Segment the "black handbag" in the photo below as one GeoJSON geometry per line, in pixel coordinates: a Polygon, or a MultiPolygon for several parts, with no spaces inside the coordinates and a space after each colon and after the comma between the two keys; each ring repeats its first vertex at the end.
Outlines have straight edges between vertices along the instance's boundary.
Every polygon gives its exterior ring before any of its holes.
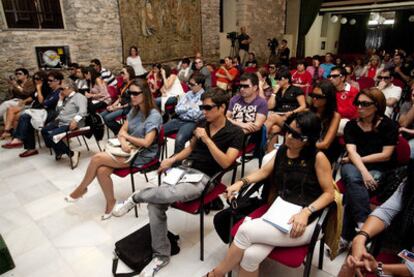
{"type": "MultiPolygon", "coordinates": [[[[148,224],[115,243],[114,257],[112,267],[112,272],[115,277],[126,277],[138,275],[152,259],[153,251],[152,253],[151,240],[150,225],[148,224]],[[116,273],[119,259],[120,259],[129,267],[133,270],[133,272],[127,273],[116,273]]],[[[180,249],[178,245],[179,236],[175,235],[168,231],[168,238],[171,244],[171,255],[175,255],[179,253],[180,249]]]]}
{"type": "Polygon", "coordinates": [[[234,214],[242,214],[247,215],[251,213],[255,209],[259,207],[267,202],[268,192],[268,186],[264,185],[264,183],[254,183],[252,184],[243,186],[238,193],[237,197],[233,198],[230,205],[234,214]]]}
{"type": "Polygon", "coordinates": [[[377,196],[378,200],[382,203],[386,201],[397,189],[402,183],[406,182],[406,181],[408,177],[408,171],[407,166],[401,166],[385,171],[381,177],[380,181],[379,182],[378,189],[375,193],[377,196]]]}

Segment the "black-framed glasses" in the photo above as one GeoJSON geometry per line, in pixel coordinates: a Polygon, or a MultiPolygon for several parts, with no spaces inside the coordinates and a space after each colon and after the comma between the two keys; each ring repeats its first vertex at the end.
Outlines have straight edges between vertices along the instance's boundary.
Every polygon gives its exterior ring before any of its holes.
{"type": "Polygon", "coordinates": [[[250,85],[246,84],[241,84],[239,85],[240,89],[245,89],[251,87],[250,85]]]}
{"type": "Polygon", "coordinates": [[[50,82],[54,82],[56,80],[54,79],[48,79],[49,84],[50,82]]]}
{"type": "Polygon", "coordinates": [[[377,78],[380,80],[388,80],[392,77],[388,76],[378,76],[377,78]]]}
{"type": "Polygon", "coordinates": [[[121,71],[120,74],[121,75],[125,75],[125,72],[121,71]]]}
{"type": "Polygon", "coordinates": [[[199,109],[202,110],[211,111],[214,107],[218,107],[218,105],[214,104],[212,105],[199,105],[199,109]]]}
{"type": "Polygon", "coordinates": [[[189,87],[193,87],[197,85],[198,84],[194,83],[189,82],[187,83],[189,87]]]}
{"type": "Polygon", "coordinates": [[[134,96],[138,96],[144,92],[142,91],[132,91],[130,90],[128,91],[129,95],[134,96]]]}
{"type": "Polygon", "coordinates": [[[41,78],[39,77],[34,77],[34,80],[37,81],[41,80],[41,78]]]}
{"type": "Polygon", "coordinates": [[[308,137],[301,134],[295,130],[286,123],[284,123],[283,127],[286,132],[286,134],[291,134],[293,138],[299,140],[304,141],[304,142],[308,140],[308,137]]]}
{"type": "Polygon", "coordinates": [[[269,66],[269,69],[276,69],[276,67],[274,66],[269,66]]]}
{"type": "Polygon", "coordinates": [[[330,74],[327,76],[329,80],[329,78],[337,78],[343,75],[339,74],[330,74]]]}
{"type": "Polygon", "coordinates": [[[369,107],[376,104],[374,103],[376,102],[366,101],[355,101],[354,104],[357,107],[365,107],[363,108],[369,107]]]}
{"type": "Polygon", "coordinates": [[[19,75],[25,75],[21,72],[16,72],[15,74],[16,76],[19,75]]]}
{"type": "Polygon", "coordinates": [[[318,99],[326,99],[326,96],[324,95],[312,93],[309,93],[309,95],[311,98],[318,99]]]}

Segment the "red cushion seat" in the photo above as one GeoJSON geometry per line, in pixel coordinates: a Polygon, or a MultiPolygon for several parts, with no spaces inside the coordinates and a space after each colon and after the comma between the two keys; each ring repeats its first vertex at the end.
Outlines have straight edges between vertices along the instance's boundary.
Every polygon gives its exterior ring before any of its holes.
{"type": "Polygon", "coordinates": [[[134,173],[149,169],[150,168],[154,166],[157,166],[158,168],[159,160],[160,159],[156,158],[154,159],[148,163],[140,167],[126,168],[117,169],[113,171],[113,175],[114,174],[120,177],[125,177],[130,174],[134,174],[134,173]]]}
{"type": "MultiPolygon", "coordinates": [[[[194,214],[198,213],[200,209],[200,199],[197,199],[192,201],[186,202],[177,202],[172,205],[173,207],[184,211],[189,213],[194,214]]],[[[217,185],[204,197],[204,204],[210,203],[212,201],[217,198],[222,193],[226,190],[226,186],[221,183],[217,185]]]]}

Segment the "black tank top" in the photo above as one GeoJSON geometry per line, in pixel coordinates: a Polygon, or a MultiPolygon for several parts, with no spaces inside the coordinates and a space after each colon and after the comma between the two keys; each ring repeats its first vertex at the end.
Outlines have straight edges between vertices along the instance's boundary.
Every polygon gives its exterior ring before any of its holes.
{"type": "Polygon", "coordinates": [[[315,168],[315,157],[306,159],[300,156],[298,158],[292,159],[287,157],[287,147],[283,144],[279,149],[275,158],[274,173],[271,182],[271,196],[270,201],[273,202],[276,197],[279,196],[285,200],[298,205],[305,207],[309,205],[317,199],[323,192],[318,181],[315,168]]]}

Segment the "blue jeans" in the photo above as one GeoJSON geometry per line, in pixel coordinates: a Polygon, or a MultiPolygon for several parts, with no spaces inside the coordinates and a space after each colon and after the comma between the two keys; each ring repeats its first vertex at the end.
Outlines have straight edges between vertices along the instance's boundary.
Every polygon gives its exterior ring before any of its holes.
{"type": "Polygon", "coordinates": [[[28,149],[30,150],[35,149],[35,137],[34,128],[32,127],[31,120],[31,116],[28,114],[24,113],[20,116],[17,127],[15,130],[14,135],[15,139],[16,138],[23,141],[24,145],[24,149],[28,149]]]}
{"type": "Polygon", "coordinates": [[[166,135],[172,134],[177,132],[177,137],[176,135],[174,153],[175,154],[179,152],[184,149],[186,141],[187,142],[192,137],[194,129],[196,128],[196,122],[189,121],[185,121],[180,119],[173,119],[169,121],[164,125],[164,131],[166,135]]]}
{"type": "Polygon", "coordinates": [[[117,135],[122,126],[122,125],[117,122],[116,119],[117,118],[120,116],[128,114],[128,113],[130,109],[129,107],[121,109],[111,112],[106,110],[99,114],[103,117],[103,118],[108,128],[116,135],[117,135]]]}
{"type": "Polygon", "coordinates": [[[72,156],[72,152],[66,144],[61,139],[58,143],[54,143],[53,138],[54,135],[58,134],[63,133],[69,130],[69,125],[59,126],[57,121],[52,121],[43,128],[41,132],[45,142],[45,145],[50,148],[53,148],[56,155],[58,155],[67,154],[68,156],[72,156]]]}
{"type": "MultiPolygon", "coordinates": [[[[344,217],[342,236],[345,239],[350,241],[355,235],[355,230],[357,223],[364,222],[371,212],[370,205],[370,197],[374,194],[365,187],[361,173],[353,164],[344,164],[341,168],[341,176],[346,188],[344,202],[345,202],[344,217]]],[[[377,182],[381,178],[382,172],[377,170],[369,170],[370,173],[377,182]]]]}

